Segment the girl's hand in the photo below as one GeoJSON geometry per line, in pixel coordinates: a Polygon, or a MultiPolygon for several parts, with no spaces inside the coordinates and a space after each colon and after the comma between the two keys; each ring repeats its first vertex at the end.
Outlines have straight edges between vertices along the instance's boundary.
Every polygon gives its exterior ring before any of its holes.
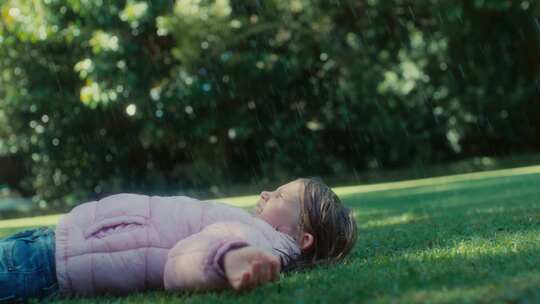
{"type": "Polygon", "coordinates": [[[279,279],[279,273],[281,269],[281,264],[279,258],[271,253],[263,249],[251,246],[241,248],[232,250],[226,253],[223,261],[225,273],[229,283],[237,291],[250,289],[258,286],[270,281],[275,281],[279,279]]]}

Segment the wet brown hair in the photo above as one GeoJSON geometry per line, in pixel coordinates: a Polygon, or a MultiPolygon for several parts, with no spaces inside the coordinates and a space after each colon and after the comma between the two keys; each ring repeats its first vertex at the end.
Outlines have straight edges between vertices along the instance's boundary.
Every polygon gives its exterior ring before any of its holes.
{"type": "Polygon", "coordinates": [[[330,264],[341,261],[351,250],[355,245],[357,238],[357,225],[352,210],[344,206],[338,196],[318,177],[309,177],[305,178],[297,178],[305,185],[304,190],[301,194],[301,202],[302,210],[301,215],[302,219],[300,224],[305,232],[313,235],[313,245],[298,257],[291,259],[284,271],[299,270],[322,264],[330,264]]]}

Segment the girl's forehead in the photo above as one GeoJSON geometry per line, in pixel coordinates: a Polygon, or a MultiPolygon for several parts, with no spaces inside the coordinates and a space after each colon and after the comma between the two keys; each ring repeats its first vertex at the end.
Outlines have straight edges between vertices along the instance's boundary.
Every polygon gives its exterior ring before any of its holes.
{"type": "Polygon", "coordinates": [[[295,185],[295,181],[293,181],[282,185],[278,187],[278,190],[282,190],[289,189],[293,188],[295,185]]]}
{"type": "Polygon", "coordinates": [[[279,187],[278,190],[286,191],[290,193],[297,194],[299,195],[302,192],[300,192],[303,188],[303,183],[299,181],[293,181],[279,187]]]}

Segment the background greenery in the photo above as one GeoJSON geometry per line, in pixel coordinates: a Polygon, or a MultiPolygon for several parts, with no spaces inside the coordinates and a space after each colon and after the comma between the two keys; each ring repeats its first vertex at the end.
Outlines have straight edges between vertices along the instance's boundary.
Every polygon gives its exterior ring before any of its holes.
{"type": "Polygon", "coordinates": [[[345,0],[339,1],[279,0],[257,1],[223,0],[127,1],[77,0],[6,0],[0,6],[0,153],[10,164],[2,179],[20,175],[19,190],[32,195],[36,206],[53,210],[66,208],[85,200],[120,191],[169,192],[183,188],[208,187],[218,195],[221,188],[236,183],[254,183],[311,175],[348,175],[369,170],[445,162],[475,156],[498,156],[540,150],[540,42],[540,4],[535,1],[478,0],[448,1],[431,0],[409,1],[345,0]]]}

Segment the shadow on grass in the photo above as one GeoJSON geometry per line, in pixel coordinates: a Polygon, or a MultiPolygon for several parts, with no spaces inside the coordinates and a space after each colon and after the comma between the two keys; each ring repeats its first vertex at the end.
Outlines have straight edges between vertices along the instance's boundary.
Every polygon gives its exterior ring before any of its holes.
{"type": "Polygon", "coordinates": [[[353,267],[343,270],[349,278],[360,284],[357,292],[364,295],[362,298],[387,300],[410,293],[412,301],[422,301],[422,295],[442,289],[453,288],[468,289],[485,286],[484,298],[478,297],[478,301],[499,300],[507,296],[504,292],[508,291],[512,299],[520,299],[524,294],[537,299],[540,294],[528,292],[540,285],[540,270],[536,269],[540,261],[540,174],[455,183],[441,186],[423,187],[345,196],[341,198],[358,212],[359,234],[358,244],[352,254],[353,267]],[[529,275],[529,282],[509,289],[505,282],[515,281],[529,275]],[[523,293],[512,294],[512,288],[521,288],[523,293]],[[499,293],[492,290],[495,286],[499,288],[499,293]]]}
{"type": "MultiPolygon", "coordinates": [[[[460,294],[469,290],[481,289],[465,298],[469,301],[491,303],[507,299],[511,301],[527,299],[538,299],[540,295],[537,291],[540,284],[540,271],[535,269],[540,261],[540,249],[523,250],[513,253],[498,253],[490,252],[473,256],[455,254],[450,256],[440,255],[419,255],[414,258],[405,255],[362,261],[357,260],[348,265],[339,266],[337,270],[329,269],[322,269],[301,280],[285,282],[292,295],[297,289],[306,289],[304,302],[348,302],[352,300],[385,300],[394,303],[406,302],[406,296],[413,297],[407,301],[422,302],[436,302],[435,296],[444,297],[436,300],[445,302],[452,296],[456,302],[456,294],[445,299],[443,294],[450,290],[458,290],[460,294]],[[338,274],[334,276],[327,275],[332,271],[338,274]],[[336,281],[340,286],[336,291],[336,281]]],[[[462,296],[458,302],[466,302],[462,296]]]]}
{"type": "Polygon", "coordinates": [[[508,202],[508,206],[497,204],[490,199],[479,200],[466,206],[461,206],[438,208],[414,208],[401,210],[384,219],[363,221],[362,217],[359,217],[359,241],[364,247],[366,254],[387,254],[404,250],[430,248],[437,245],[444,245],[475,236],[490,237],[501,232],[512,232],[523,231],[531,229],[536,230],[540,229],[540,204],[536,205],[524,202],[539,196],[536,191],[530,191],[509,197],[502,195],[498,197],[508,202]]]}
{"type": "Polygon", "coordinates": [[[396,191],[347,196],[342,199],[358,211],[357,218],[359,226],[359,257],[369,257],[382,254],[395,254],[405,250],[431,248],[435,246],[450,245],[457,241],[475,236],[489,237],[501,231],[512,232],[540,228],[540,188],[534,185],[540,180],[538,175],[507,179],[493,179],[487,181],[472,182],[461,190],[430,191],[422,188],[422,195],[417,194],[419,189],[408,189],[396,191]],[[363,215],[364,208],[368,211],[363,215]],[[399,196],[394,192],[400,192],[399,196]]]}
{"type": "MultiPolygon", "coordinates": [[[[306,302],[312,301],[323,302],[361,300],[388,302],[467,302],[491,303],[496,302],[534,303],[540,300],[540,269],[536,266],[540,264],[540,217],[533,216],[525,206],[533,206],[539,211],[540,206],[527,204],[519,205],[519,201],[525,201],[539,197],[529,192],[515,197],[507,208],[489,208],[484,200],[475,206],[447,208],[442,212],[428,209],[421,219],[413,219],[407,222],[373,227],[362,228],[358,244],[350,257],[349,264],[338,266],[336,270],[325,268],[308,275],[317,287],[308,289],[306,302]],[[339,282],[340,292],[335,291],[335,282],[339,282]],[[329,276],[333,271],[336,276],[329,276]]],[[[287,282],[291,291],[304,288],[305,281],[287,282]]],[[[496,205],[505,206],[500,200],[496,205]]]]}

